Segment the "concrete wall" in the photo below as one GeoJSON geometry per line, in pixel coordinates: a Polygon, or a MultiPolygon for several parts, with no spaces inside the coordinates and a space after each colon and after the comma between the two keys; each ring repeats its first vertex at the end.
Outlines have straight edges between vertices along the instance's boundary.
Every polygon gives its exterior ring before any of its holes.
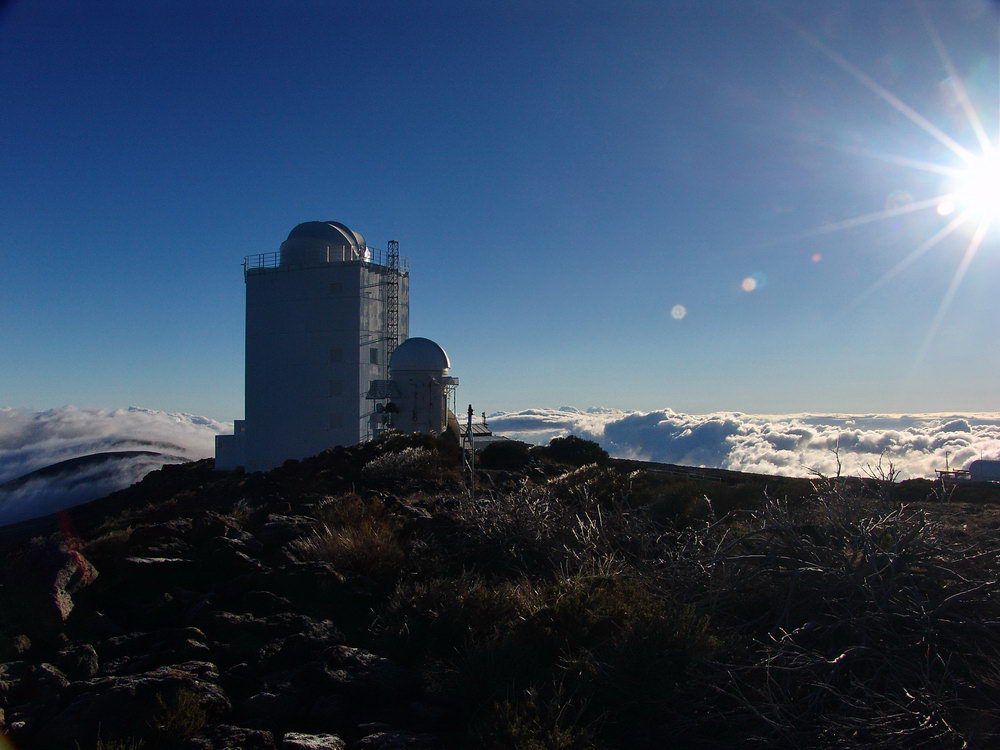
{"type": "Polygon", "coordinates": [[[393,400],[399,411],[392,416],[393,427],[402,432],[421,432],[442,434],[447,424],[447,405],[444,387],[441,383],[443,372],[416,372],[410,371],[392,374],[392,380],[398,390],[399,396],[393,400]]]}

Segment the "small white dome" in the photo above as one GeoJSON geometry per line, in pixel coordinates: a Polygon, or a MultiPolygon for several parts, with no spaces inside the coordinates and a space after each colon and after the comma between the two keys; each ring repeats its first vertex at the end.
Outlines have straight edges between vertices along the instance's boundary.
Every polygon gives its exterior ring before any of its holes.
{"type": "Polygon", "coordinates": [[[444,349],[432,340],[420,337],[414,337],[406,340],[397,347],[390,357],[389,366],[393,372],[416,371],[423,371],[446,372],[450,367],[450,361],[444,349]]]}

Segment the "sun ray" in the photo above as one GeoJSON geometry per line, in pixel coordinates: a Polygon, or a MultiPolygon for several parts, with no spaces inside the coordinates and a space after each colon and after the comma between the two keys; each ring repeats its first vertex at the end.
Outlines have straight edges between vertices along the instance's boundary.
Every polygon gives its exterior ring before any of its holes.
{"type": "Polygon", "coordinates": [[[983,125],[968,96],[967,90],[953,63],[933,22],[922,0],[915,0],[916,5],[944,68],[951,81],[967,119],[975,134],[981,149],[985,152],[990,153],[994,152],[994,145],[988,136],[983,125]]]}
{"type": "Polygon", "coordinates": [[[954,153],[965,162],[974,158],[974,154],[953,139],[887,89],[831,48],[809,31],[779,12],[771,10],[779,19],[795,31],[832,62],[856,79],[860,84],[879,97],[893,108],[954,153]]]}
{"type": "Polygon", "coordinates": [[[922,243],[877,280],[858,295],[848,304],[847,309],[851,309],[857,306],[865,299],[883,286],[907,267],[962,226],[969,218],[971,211],[966,211],[955,218],[933,235],[922,243]]]}
{"type": "Polygon", "coordinates": [[[797,235],[790,239],[802,239],[836,232],[930,208],[935,207],[943,201],[953,198],[952,194],[944,194],[924,200],[911,203],[838,221],[825,224],[797,235]]]}
{"type": "Polygon", "coordinates": [[[985,218],[977,227],[974,233],[933,319],[918,353],[916,363],[917,365],[923,360],[927,353],[967,271],[977,253],[992,222],[992,218],[985,218]]]}
{"type": "Polygon", "coordinates": [[[889,154],[861,147],[841,145],[833,147],[844,152],[868,157],[902,166],[952,177],[961,175],[963,170],[931,162],[927,162],[893,154],[889,154]]]}
{"type": "Polygon", "coordinates": [[[900,216],[938,206],[942,202],[954,199],[954,194],[949,193],[940,195],[924,200],[907,204],[897,207],[861,215],[835,222],[830,222],[803,232],[779,238],[767,242],[746,246],[747,250],[759,250],[840,231],[900,216]]]}

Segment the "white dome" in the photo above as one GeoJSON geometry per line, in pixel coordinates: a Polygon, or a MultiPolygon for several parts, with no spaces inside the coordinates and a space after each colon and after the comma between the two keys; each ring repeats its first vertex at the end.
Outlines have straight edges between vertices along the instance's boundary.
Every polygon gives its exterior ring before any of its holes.
{"type": "Polygon", "coordinates": [[[432,340],[420,337],[414,337],[406,340],[398,346],[390,357],[389,366],[393,372],[414,371],[423,371],[446,372],[450,367],[450,361],[444,349],[432,340]]]}

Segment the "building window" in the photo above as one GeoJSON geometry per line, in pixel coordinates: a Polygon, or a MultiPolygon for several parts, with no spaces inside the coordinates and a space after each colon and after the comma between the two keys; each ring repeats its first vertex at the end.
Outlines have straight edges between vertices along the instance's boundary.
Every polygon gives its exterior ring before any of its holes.
{"type": "Polygon", "coordinates": [[[329,397],[336,397],[342,395],[343,391],[343,385],[342,381],[338,380],[331,380],[329,383],[329,397]]]}
{"type": "Polygon", "coordinates": [[[335,413],[331,413],[329,416],[329,428],[334,429],[341,427],[343,422],[342,415],[335,413]]]}
{"type": "Polygon", "coordinates": [[[379,362],[378,352],[378,348],[370,348],[370,364],[378,364],[379,362]]]}
{"type": "Polygon", "coordinates": [[[343,348],[339,347],[334,347],[330,349],[330,363],[338,363],[343,361],[343,348]]]}
{"type": "Polygon", "coordinates": [[[340,294],[343,289],[342,283],[338,282],[333,282],[328,284],[329,293],[333,295],[340,294]]]}

